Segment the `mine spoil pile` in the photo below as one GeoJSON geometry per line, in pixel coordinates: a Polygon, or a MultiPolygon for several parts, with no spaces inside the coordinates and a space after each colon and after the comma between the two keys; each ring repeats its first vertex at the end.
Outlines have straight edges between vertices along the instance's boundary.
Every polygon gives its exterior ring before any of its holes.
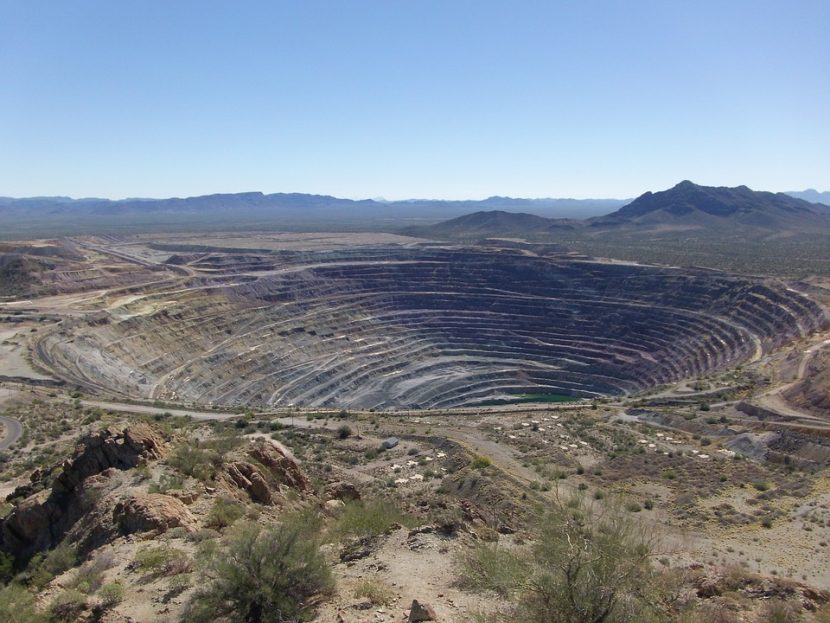
{"type": "Polygon", "coordinates": [[[172,266],[187,266],[193,275],[183,286],[150,291],[117,309],[65,325],[40,341],[37,355],[67,381],[132,397],[184,400],[220,404],[433,408],[469,405],[489,400],[537,394],[583,397],[619,395],[737,365],[828,325],[820,306],[775,282],[708,271],[599,262],[561,255],[543,258],[523,251],[437,246],[383,246],[326,252],[262,252],[255,250],[182,249],[167,260],[172,266]]]}

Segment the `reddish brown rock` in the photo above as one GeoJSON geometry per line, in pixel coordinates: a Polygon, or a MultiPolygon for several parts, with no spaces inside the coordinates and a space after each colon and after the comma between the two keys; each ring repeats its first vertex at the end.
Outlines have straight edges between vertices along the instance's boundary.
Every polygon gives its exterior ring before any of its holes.
{"type": "Polygon", "coordinates": [[[263,475],[258,468],[250,463],[240,461],[227,464],[220,479],[237,488],[246,492],[253,501],[263,504],[271,504],[273,500],[271,488],[263,475]]]}
{"type": "Polygon", "coordinates": [[[193,532],[196,528],[196,520],[184,504],[174,497],[162,494],[134,495],[119,502],[113,510],[113,520],[123,534],[151,531],[161,533],[175,527],[181,527],[193,532]]]}
{"type": "Polygon", "coordinates": [[[357,489],[352,483],[341,481],[330,484],[326,488],[326,498],[344,501],[356,501],[361,499],[361,495],[357,489]]]}
{"type": "Polygon", "coordinates": [[[124,433],[124,439],[126,444],[143,458],[150,458],[157,459],[162,457],[164,453],[164,443],[162,439],[154,429],[148,424],[144,423],[140,423],[127,428],[124,433]]]}
{"type": "Polygon", "coordinates": [[[132,468],[147,460],[162,456],[164,447],[162,439],[152,427],[146,424],[138,424],[123,431],[104,429],[95,434],[86,435],[79,440],[72,458],[39,475],[41,479],[52,473],[56,473],[49,492],[42,491],[20,501],[4,520],[0,521],[0,550],[8,552],[22,559],[58,543],[79,520],[93,512],[103,491],[109,487],[118,471],[132,468]]]}
{"type": "Polygon", "coordinates": [[[271,476],[277,480],[278,484],[286,486],[299,492],[307,492],[311,491],[310,483],[297,462],[275,445],[266,440],[259,440],[248,452],[250,457],[267,468],[271,476]]]}
{"type": "Polygon", "coordinates": [[[437,620],[437,615],[431,606],[425,603],[422,603],[414,599],[410,608],[410,613],[408,619],[408,623],[416,623],[424,621],[433,621],[437,620]]]}

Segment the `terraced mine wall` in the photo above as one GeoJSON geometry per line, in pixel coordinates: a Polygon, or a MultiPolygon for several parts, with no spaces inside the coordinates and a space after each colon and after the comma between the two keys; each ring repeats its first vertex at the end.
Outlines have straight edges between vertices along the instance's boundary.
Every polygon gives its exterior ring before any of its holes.
{"type": "Polygon", "coordinates": [[[412,246],[304,253],[181,249],[169,261],[196,274],[178,289],[147,293],[123,307],[66,325],[40,342],[37,355],[67,381],[134,397],[220,404],[427,408],[460,406],[532,395],[587,397],[630,394],[660,384],[736,366],[827,325],[825,311],[809,299],[774,283],[718,273],[590,261],[566,256],[541,257],[521,251],[412,246]]]}

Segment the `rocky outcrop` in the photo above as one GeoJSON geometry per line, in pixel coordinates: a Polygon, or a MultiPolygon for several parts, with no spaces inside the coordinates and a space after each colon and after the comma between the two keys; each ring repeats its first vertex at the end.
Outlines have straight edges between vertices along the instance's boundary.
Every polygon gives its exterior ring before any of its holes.
{"type": "Polygon", "coordinates": [[[255,466],[250,463],[244,462],[234,462],[226,465],[223,473],[221,477],[225,482],[247,492],[252,500],[259,503],[268,505],[272,503],[273,498],[271,490],[263,475],[255,466]]]}
{"type": "Polygon", "coordinates": [[[248,453],[251,458],[265,466],[273,477],[277,480],[279,484],[300,492],[309,492],[311,488],[309,480],[303,472],[296,460],[289,456],[287,452],[276,445],[265,440],[258,440],[248,453]]]}
{"type": "Polygon", "coordinates": [[[121,470],[137,467],[144,460],[162,458],[164,444],[159,435],[147,424],[140,423],[126,429],[123,433],[106,429],[97,434],[83,437],[77,446],[73,458],[63,463],[62,471],[53,484],[53,491],[57,493],[70,493],[79,487],[86,478],[99,474],[109,468],[121,470]]]}
{"type": "Polygon", "coordinates": [[[111,480],[119,471],[133,468],[147,460],[160,458],[164,452],[164,442],[156,431],[148,424],[137,424],[123,431],[108,429],[83,437],[76,447],[73,457],[62,464],[58,474],[52,481],[51,490],[43,490],[20,501],[0,524],[0,549],[24,560],[36,552],[57,544],[74,525],[94,508],[98,498],[102,497],[111,480]]]}
{"type": "Polygon", "coordinates": [[[182,527],[191,532],[196,530],[197,525],[196,520],[184,504],[179,500],[171,496],[160,494],[142,494],[131,496],[118,502],[113,511],[113,521],[122,534],[149,532],[162,533],[174,527],[182,527]]]}
{"type": "Polygon", "coordinates": [[[255,502],[266,505],[274,504],[281,495],[282,490],[289,489],[302,494],[311,492],[311,485],[297,462],[284,450],[277,445],[266,440],[256,440],[246,451],[244,459],[228,462],[216,479],[223,489],[231,493],[245,492],[255,502]]]}

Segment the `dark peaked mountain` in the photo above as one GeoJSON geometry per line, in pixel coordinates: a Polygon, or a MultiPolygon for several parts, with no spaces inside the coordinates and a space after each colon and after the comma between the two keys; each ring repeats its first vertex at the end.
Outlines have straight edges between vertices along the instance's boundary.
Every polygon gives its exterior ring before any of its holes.
{"type": "Polygon", "coordinates": [[[830,227],[830,213],[826,206],[811,203],[785,194],[754,191],[745,186],[734,187],[709,187],[697,185],[689,181],[683,181],[672,188],[661,192],[647,192],[619,210],[608,215],[588,220],[592,227],[614,228],[627,227],[701,229],[739,226],[749,228],[783,231],[811,229],[817,227],[830,227]]]}
{"type": "Polygon", "coordinates": [[[525,214],[496,211],[478,212],[433,225],[409,228],[405,233],[426,237],[467,240],[487,236],[505,236],[541,239],[571,230],[575,235],[596,236],[617,232],[638,233],[654,233],[678,231],[697,231],[708,234],[743,235],[761,237],[790,232],[805,232],[830,234],[830,207],[821,204],[811,203],[785,194],[754,191],[745,186],[734,187],[707,187],[684,181],[670,189],[658,192],[647,192],[618,210],[607,215],[584,220],[552,219],[525,214]]]}

